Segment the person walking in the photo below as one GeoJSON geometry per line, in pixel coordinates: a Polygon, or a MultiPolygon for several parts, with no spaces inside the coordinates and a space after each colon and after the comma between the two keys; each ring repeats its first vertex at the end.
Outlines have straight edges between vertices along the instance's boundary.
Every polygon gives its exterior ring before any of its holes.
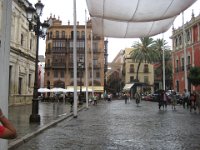
{"type": "Polygon", "coordinates": [[[172,92],[171,96],[172,104],[172,109],[175,110],[176,110],[177,99],[176,98],[176,92],[172,92]]]}
{"type": "Polygon", "coordinates": [[[195,112],[196,110],[196,95],[195,91],[192,93],[191,93],[189,101],[190,101],[190,111],[191,113],[193,108],[195,112]]]}
{"type": "Polygon", "coordinates": [[[128,98],[127,93],[124,93],[125,104],[127,104],[127,102],[128,98]]]}
{"type": "Polygon", "coordinates": [[[140,101],[141,97],[140,99],[140,95],[137,91],[135,94],[135,98],[137,106],[139,106],[140,101]]]}
{"type": "Polygon", "coordinates": [[[190,96],[189,91],[188,93],[186,89],[184,89],[183,98],[183,107],[184,109],[186,104],[187,104],[187,108],[189,108],[189,98],[190,96]]]}
{"type": "Polygon", "coordinates": [[[11,122],[4,116],[2,111],[0,107],[0,121],[2,125],[0,125],[0,138],[5,139],[13,139],[17,137],[16,129],[15,128],[11,122]]]}
{"type": "Polygon", "coordinates": [[[94,99],[93,97],[94,102],[94,105],[97,105],[97,96],[98,95],[94,94],[94,99]]]}
{"type": "Polygon", "coordinates": [[[168,98],[165,90],[163,93],[163,104],[164,102],[163,109],[165,107],[166,110],[167,108],[167,104],[168,98]]]}

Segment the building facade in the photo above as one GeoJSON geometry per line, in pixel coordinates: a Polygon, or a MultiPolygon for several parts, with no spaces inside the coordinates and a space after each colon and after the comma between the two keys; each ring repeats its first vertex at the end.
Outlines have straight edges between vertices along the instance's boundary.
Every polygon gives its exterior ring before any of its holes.
{"type": "Polygon", "coordinates": [[[112,96],[117,96],[121,93],[124,86],[124,79],[122,74],[123,72],[123,62],[124,64],[123,50],[121,50],[116,56],[112,62],[110,63],[108,63],[108,70],[106,74],[106,81],[107,85],[106,88],[108,93],[112,93],[114,95],[112,96]]]}
{"type": "MultiPolygon", "coordinates": [[[[138,82],[141,83],[145,83],[143,85],[144,93],[147,90],[152,93],[154,89],[153,87],[154,83],[154,68],[153,64],[145,63],[141,63],[139,70],[138,76],[138,80],[140,81],[136,81],[136,77],[137,71],[138,63],[134,62],[130,57],[130,52],[134,49],[132,48],[126,48],[124,51],[124,69],[123,69],[125,81],[125,85],[124,89],[126,90],[127,85],[133,85],[128,89],[133,88],[131,87],[135,85],[134,84],[138,82]]],[[[143,84],[138,84],[141,85],[143,84]]]]}
{"type": "MultiPolygon", "coordinates": [[[[73,72],[74,67],[73,66],[73,25],[70,25],[69,21],[67,25],[62,25],[62,21],[54,17],[50,16],[51,25],[48,30],[46,42],[45,65],[44,87],[52,88],[57,87],[67,88],[74,85],[73,72]]],[[[86,85],[85,82],[85,60],[87,59],[88,64],[87,63],[88,69],[88,85],[91,86],[93,85],[96,92],[103,92],[104,84],[104,74],[105,56],[104,37],[93,36],[93,49],[91,49],[91,32],[92,28],[91,21],[87,21],[87,31],[86,29],[87,34],[87,58],[85,57],[85,25],[80,25],[77,21],[77,65],[82,59],[83,63],[81,67],[77,66],[77,86],[82,86],[86,85]],[[92,73],[92,67],[94,72],[92,73]],[[93,73],[93,81],[92,79],[92,75],[93,73]],[[93,63],[92,62],[93,57],[93,63]]]]}
{"type": "MultiPolygon", "coordinates": [[[[29,25],[26,16],[25,8],[23,4],[16,0],[12,0],[12,17],[11,32],[10,53],[10,57],[9,78],[9,105],[26,104],[28,104],[32,102],[32,98],[34,79],[35,66],[36,44],[36,39],[34,33],[29,31],[29,25]]],[[[27,6],[31,4],[27,1],[23,1],[25,2],[27,6]]]]}
{"type": "Polygon", "coordinates": [[[185,24],[184,25],[184,29],[183,26],[177,29],[173,29],[172,35],[173,51],[172,56],[173,76],[173,88],[178,92],[183,93],[183,92],[185,88],[189,90],[190,91],[197,89],[191,85],[188,79],[188,78],[185,78],[184,72],[184,65],[186,65],[187,71],[187,77],[189,72],[190,68],[196,66],[200,66],[200,19],[200,15],[196,16],[195,18],[193,13],[191,19],[191,20],[185,24]],[[184,64],[184,43],[185,43],[186,55],[186,64],[184,64]],[[188,83],[188,87],[185,86],[185,79],[188,83]],[[185,42],[184,41],[185,38],[185,42]]]}

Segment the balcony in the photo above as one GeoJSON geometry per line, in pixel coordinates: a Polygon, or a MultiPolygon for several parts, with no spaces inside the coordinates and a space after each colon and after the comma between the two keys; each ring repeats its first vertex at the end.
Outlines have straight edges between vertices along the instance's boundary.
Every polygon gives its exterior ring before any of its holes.
{"type": "Polygon", "coordinates": [[[53,47],[52,50],[53,53],[66,53],[67,52],[67,48],[65,47],[53,47]]]}
{"type": "Polygon", "coordinates": [[[129,72],[130,73],[134,73],[134,69],[130,69],[129,72]]]}
{"type": "MultiPolygon", "coordinates": [[[[101,68],[101,64],[93,64],[93,68],[96,69],[100,69],[101,68]]],[[[92,68],[92,64],[90,62],[89,67],[91,70],[92,68]]]]}
{"type": "Polygon", "coordinates": [[[52,68],[61,69],[65,69],[66,68],[66,64],[63,62],[59,62],[61,63],[55,62],[57,63],[52,63],[52,68]]]}

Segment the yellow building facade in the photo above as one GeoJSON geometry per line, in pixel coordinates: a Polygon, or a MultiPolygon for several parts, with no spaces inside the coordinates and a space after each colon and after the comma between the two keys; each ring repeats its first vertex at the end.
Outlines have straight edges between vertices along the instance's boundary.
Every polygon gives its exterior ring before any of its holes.
{"type": "MultiPolygon", "coordinates": [[[[138,63],[133,61],[130,57],[130,52],[134,49],[132,48],[126,48],[124,51],[124,71],[125,85],[128,84],[135,83],[136,81],[137,71],[138,63]]],[[[138,80],[137,82],[144,83],[144,85],[148,85],[148,89],[149,87],[151,91],[150,90],[151,94],[153,92],[154,78],[154,69],[153,64],[145,63],[141,63],[138,74],[138,80]]]]}

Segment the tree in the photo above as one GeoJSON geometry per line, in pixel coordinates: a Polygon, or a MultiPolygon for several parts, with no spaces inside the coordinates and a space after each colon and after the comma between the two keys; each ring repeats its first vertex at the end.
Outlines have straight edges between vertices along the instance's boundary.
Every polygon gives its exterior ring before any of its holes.
{"type": "Polygon", "coordinates": [[[143,37],[145,38],[140,38],[140,40],[141,41],[134,43],[133,47],[132,45],[133,49],[130,53],[130,56],[133,61],[138,63],[136,75],[136,79],[138,82],[138,75],[140,66],[142,62],[151,63],[157,60],[158,60],[158,53],[154,48],[154,42],[153,38],[147,37],[143,37]]]}
{"type": "Polygon", "coordinates": [[[160,65],[155,72],[156,77],[157,76],[161,76],[162,77],[161,79],[163,82],[163,49],[165,53],[165,72],[167,84],[165,85],[171,87],[172,79],[172,71],[171,60],[170,62],[171,58],[171,51],[169,46],[168,46],[166,41],[162,39],[157,39],[156,41],[155,39],[154,46],[153,44],[154,49],[158,51],[158,58],[159,56],[158,62],[160,65]]]}
{"type": "Polygon", "coordinates": [[[193,67],[191,68],[190,69],[190,70],[188,78],[190,81],[192,85],[196,86],[200,85],[200,67],[193,67]]]}

